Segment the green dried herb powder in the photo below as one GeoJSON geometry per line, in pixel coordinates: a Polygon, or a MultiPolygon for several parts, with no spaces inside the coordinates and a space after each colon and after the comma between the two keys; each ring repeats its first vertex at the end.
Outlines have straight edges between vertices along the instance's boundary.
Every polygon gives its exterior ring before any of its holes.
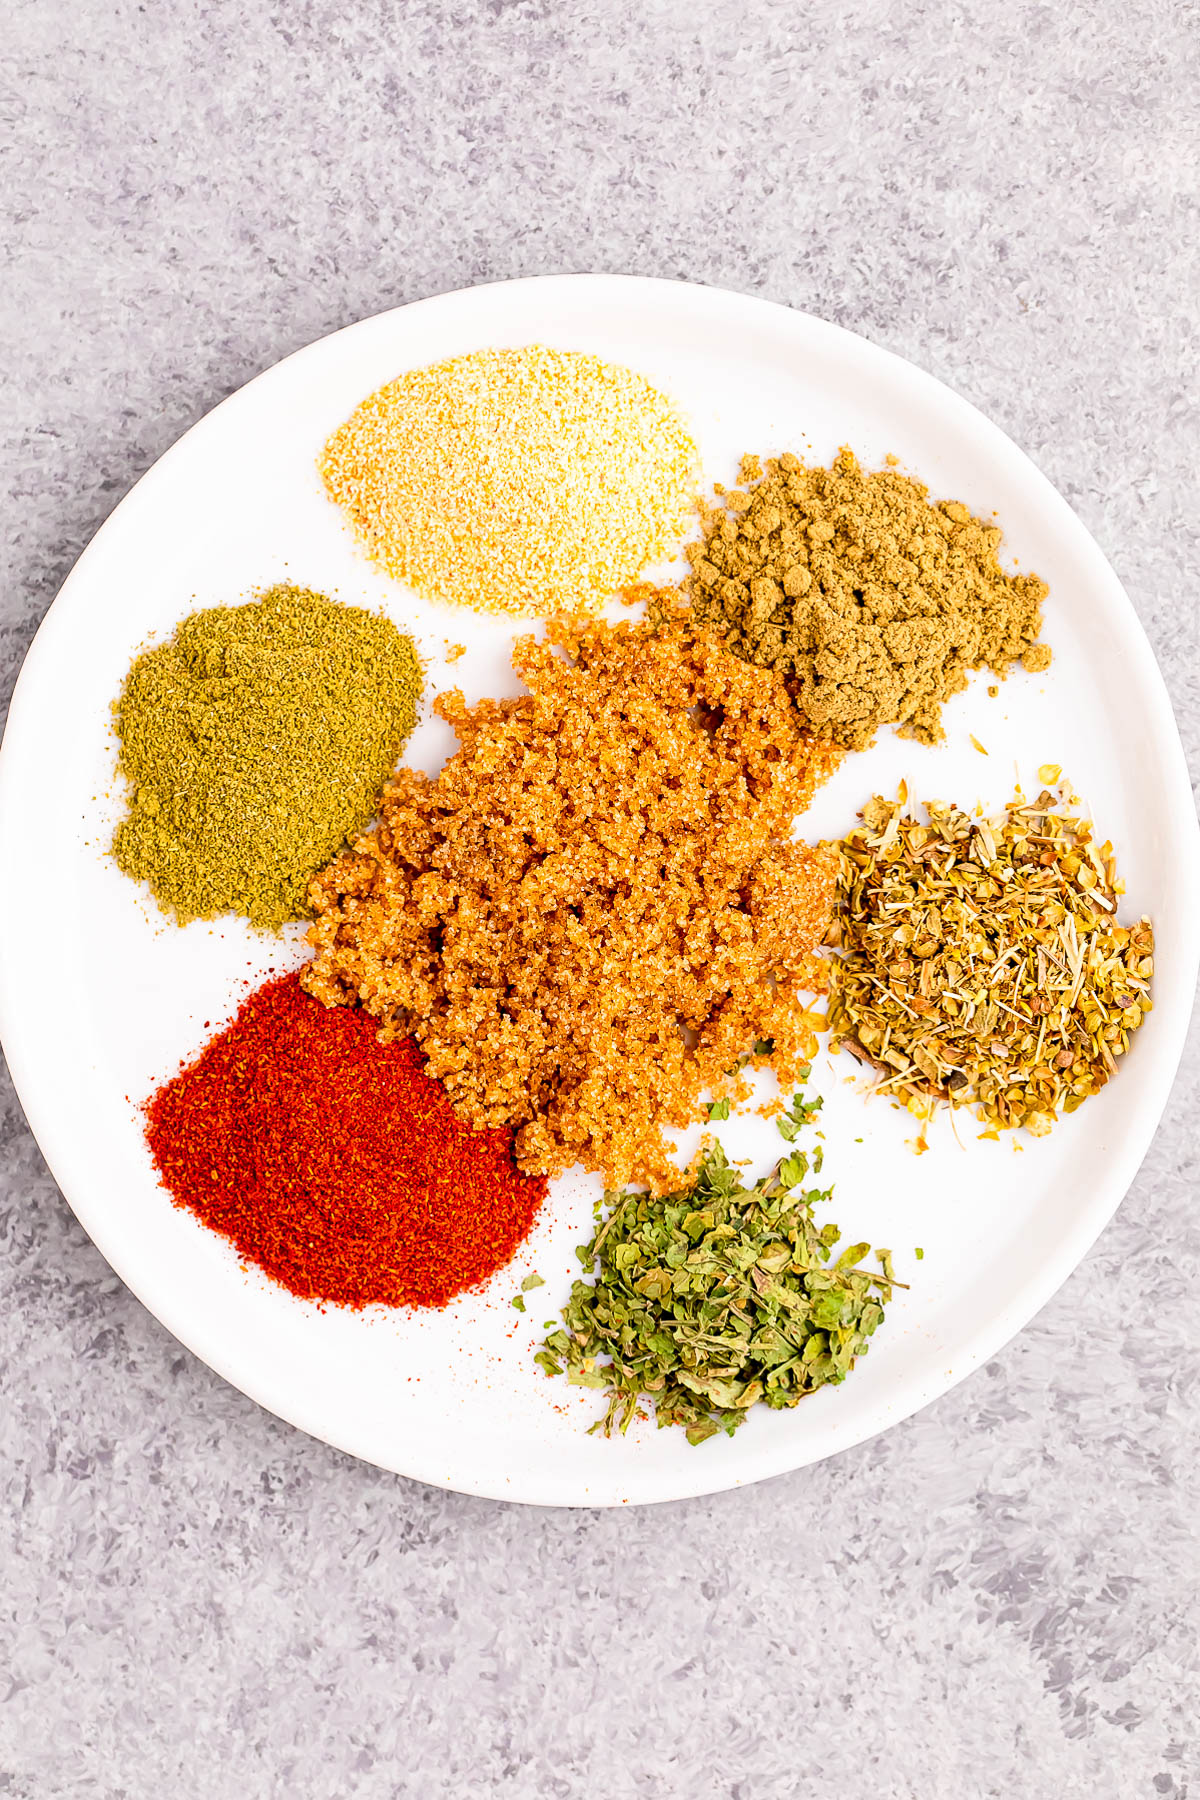
{"type": "Polygon", "coordinates": [[[844,1380],[882,1319],[895,1284],[888,1251],[879,1250],[880,1273],[859,1267],[870,1245],[858,1242],[830,1261],[840,1233],[832,1222],[818,1228],[811,1209],[832,1192],[800,1188],[812,1165],[804,1152],[792,1152],[767,1179],[746,1187],[717,1145],[708,1146],[689,1189],[659,1198],[634,1190],[606,1194],[607,1215],[590,1243],[576,1252],[592,1280],[576,1280],[559,1329],[551,1332],[535,1359],[547,1373],[605,1392],[608,1409],[592,1430],[624,1431],[646,1401],[653,1403],[659,1427],[680,1424],[694,1446],[722,1430],[731,1435],[755,1404],[788,1409],[819,1387],[844,1380]]]}
{"type": "Polygon", "coordinates": [[[199,610],[181,624],[172,640],[137,657],[113,710],[120,749],[118,766],[130,784],[129,815],[117,826],[112,853],[123,872],[149,884],[159,905],[181,923],[225,912],[243,913],[256,927],[277,929],[288,919],[308,916],[307,883],[373,817],[377,796],[414,724],[422,677],[412,641],[382,617],[291,585],[279,585],[247,605],[199,610]]]}

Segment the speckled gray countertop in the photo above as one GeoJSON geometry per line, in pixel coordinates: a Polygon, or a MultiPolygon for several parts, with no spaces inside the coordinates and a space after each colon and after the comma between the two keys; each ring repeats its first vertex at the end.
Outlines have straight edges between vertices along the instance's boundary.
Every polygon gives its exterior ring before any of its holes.
{"type": "MultiPolygon", "coordinates": [[[[989,1366],[908,1424],[830,1463],[748,1491],[630,1514],[525,1511],[438,1492],[353,1463],[269,1417],[181,1349],[116,1280],[74,1222],[5,1087],[0,1205],[0,1795],[129,1797],[412,1796],[916,1797],[1200,1795],[1197,1107],[1200,1062],[1193,1045],[1153,1149],[1116,1221],[1052,1305],[989,1366]]],[[[692,278],[772,297],[846,324],[932,370],[1006,427],[1079,510],[1124,579],[1160,658],[1194,767],[1200,766],[1196,484],[1200,23],[1181,0],[935,4],[575,0],[276,0],[272,3],[10,0],[0,53],[4,481],[0,649],[5,697],[38,620],[88,537],[145,468],[215,401],[300,344],[383,307],[482,280],[585,268],[692,278]]]]}

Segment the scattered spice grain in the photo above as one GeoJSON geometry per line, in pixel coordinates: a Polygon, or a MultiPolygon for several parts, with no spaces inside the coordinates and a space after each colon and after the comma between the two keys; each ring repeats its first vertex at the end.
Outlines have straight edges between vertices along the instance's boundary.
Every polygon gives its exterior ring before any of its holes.
{"type": "Polygon", "coordinates": [[[456,1116],[441,1086],[424,1072],[419,1052],[409,1039],[380,1044],[370,1020],[356,1010],[323,1007],[306,995],[294,973],[271,982],[248,997],[231,1024],[147,1103],[147,1139],[163,1182],[177,1205],[187,1208],[272,1278],[305,1299],[357,1308],[369,1305],[439,1307],[504,1267],[528,1233],[547,1190],[545,1182],[516,1172],[510,1131],[472,1131],[456,1116]]]}
{"type": "Polygon", "coordinates": [[[928,487],[892,468],[865,473],[850,450],[843,447],[828,470],[786,453],[762,466],[757,456],[743,459],[741,488],[715,490],[720,504],[704,508],[703,540],[685,547],[693,569],[682,588],[694,619],[721,631],[736,654],[785,674],[807,727],[852,749],[866,748],[885,724],[926,743],[942,739],[941,704],[966,686],[967,671],[986,666],[1003,676],[1019,658],[1031,672],[1049,667],[1050,648],[1037,642],[1047,585],[1033,574],[1008,575],[997,561],[1001,530],[974,517],[960,501],[928,502],[928,487]]]}
{"type": "Polygon", "coordinates": [[[456,691],[435,702],[463,745],[436,779],[402,769],[382,794],[379,826],[313,882],[315,957],[303,977],[308,990],[327,1002],[362,1003],[388,1035],[412,1033],[468,1124],[515,1126],[518,1165],[554,1176],[578,1160],[616,1186],[629,1179],[667,1190],[679,1184],[662,1132],[705,1117],[704,1090],[741,1094],[725,1077],[759,1042],[785,1081],[813,1053],[813,1017],[804,998],[819,978],[812,953],[829,925],[837,852],[787,842],[793,822],[841,753],[802,736],[781,680],[732,656],[711,635],[577,622],[552,628],[547,643],[519,640],[512,661],[529,694],[468,707],[456,691]]]}
{"type": "Polygon", "coordinates": [[[1154,938],[1148,918],[1126,928],[1116,918],[1119,884],[1111,843],[1096,844],[1091,822],[1045,788],[1032,803],[1016,797],[1001,818],[985,819],[936,802],[929,803],[927,825],[904,811],[905,795],[893,803],[876,796],[862,811],[862,827],[844,840],[830,972],[830,1048],[845,1047],[883,1073],[879,1087],[927,1117],[934,1099],[973,1107],[992,1130],[1023,1126],[1036,1136],[1050,1132],[1059,1107],[1069,1114],[1110,1079],[1151,1004],[1154,938]]]}
{"type": "Polygon", "coordinates": [[[367,397],[327,443],[320,466],[329,496],[346,508],[368,551],[386,571],[431,598],[490,611],[544,613],[592,608],[634,580],[646,566],[675,551],[691,514],[697,478],[697,447],[671,402],[639,374],[589,355],[537,346],[486,350],[406,373],[367,397]]]}

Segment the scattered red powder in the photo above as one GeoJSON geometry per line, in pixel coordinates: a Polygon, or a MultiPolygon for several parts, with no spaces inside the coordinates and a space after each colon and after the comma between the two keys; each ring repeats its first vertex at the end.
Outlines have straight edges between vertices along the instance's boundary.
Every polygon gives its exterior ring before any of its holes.
{"type": "Polygon", "coordinates": [[[296,973],[270,982],[247,999],[231,1024],[145,1105],[147,1142],[171,1198],[232,1241],[239,1253],[298,1296],[358,1308],[374,1303],[438,1308],[504,1266],[527,1236],[546,1192],[546,1181],[515,1170],[510,1129],[471,1130],[458,1119],[440,1083],[426,1075],[412,1040],[379,1043],[374,1021],[357,1009],[326,1006],[306,995],[296,973]]]}

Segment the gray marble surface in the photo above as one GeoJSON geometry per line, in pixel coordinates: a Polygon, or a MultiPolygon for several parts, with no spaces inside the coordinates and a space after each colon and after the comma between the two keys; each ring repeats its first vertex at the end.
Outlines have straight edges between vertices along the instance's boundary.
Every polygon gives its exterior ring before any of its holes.
{"type": "MultiPolygon", "coordinates": [[[[265,1415],[182,1350],[111,1275],[53,1187],[9,1088],[0,1097],[0,1796],[499,1796],[736,1797],[1200,1796],[1198,1605],[1197,1057],[1194,1044],[1153,1148],[1117,1220],[1053,1304],[988,1368],[900,1429],[831,1463],[742,1493],[628,1514],[523,1511],[434,1491],[355,1464],[265,1415]]],[[[4,518],[0,651],[5,696],[40,616],[95,527],[155,457],[222,396],[296,346],[380,308],[480,280],[584,268],[694,278],[786,301],[850,326],[933,370],[1006,426],[1079,510],[1123,576],[1161,660],[1194,765],[1200,768],[1200,650],[1197,601],[1198,17],[1181,0],[1093,0],[1092,5],[588,0],[281,0],[244,7],[210,0],[9,0],[0,45],[4,518]]]]}

